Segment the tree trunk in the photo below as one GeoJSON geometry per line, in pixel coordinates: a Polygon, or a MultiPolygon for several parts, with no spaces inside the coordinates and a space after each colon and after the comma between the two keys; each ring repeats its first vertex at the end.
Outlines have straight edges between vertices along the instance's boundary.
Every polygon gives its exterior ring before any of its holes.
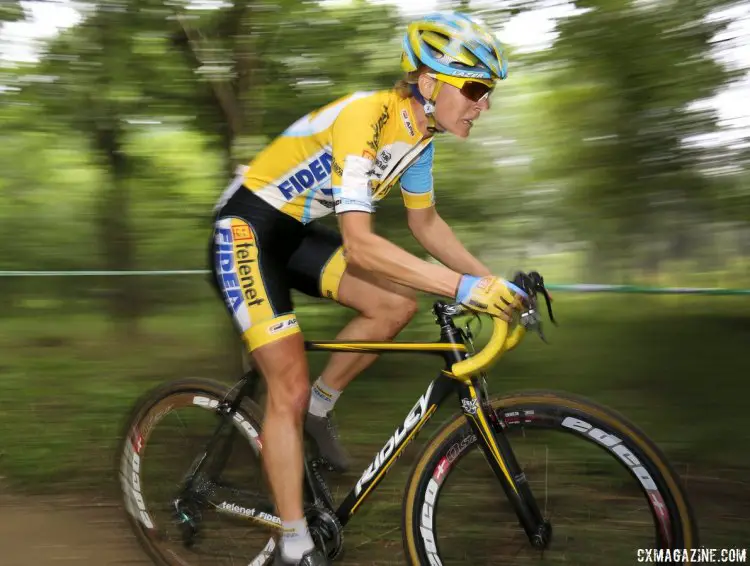
{"type": "MultiPolygon", "coordinates": [[[[99,231],[104,270],[133,270],[135,265],[135,243],[130,222],[130,198],[128,184],[130,169],[127,156],[122,147],[122,133],[114,123],[98,125],[93,133],[93,146],[105,158],[110,175],[110,184],[102,190],[99,206],[99,231]]],[[[108,277],[108,312],[126,334],[132,337],[137,331],[137,322],[141,309],[137,284],[131,277],[108,277]]]]}
{"type": "MultiPolygon", "coordinates": [[[[238,137],[248,130],[248,117],[243,110],[242,94],[253,89],[254,83],[253,54],[250,49],[238,50],[234,53],[235,59],[234,64],[239,76],[238,85],[227,82],[213,81],[211,85],[215,110],[214,115],[224,118],[218,125],[218,130],[221,136],[222,150],[225,159],[226,183],[230,181],[236,166],[234,155],[234,144],[238,137]]],[[[231,324],[227,324],[222,333],[222,343],[226,345],[226,355],[222,357],[226,363],[219,366],[218,370],[233,375],[238,375],[248,369],[245,349],[235,329],[231,324]]],[[[203,53],[210,49],[211,42],[196,29],[192,27],[187,19],[178,17],[182,35],[178,42],[184,45],[192,56],[197,66],[203,64],[203,53]]],[[[253,8],[253,2],[236,3],[222,29],[223,36],[242,36],[246,13],[253,8]]],[[[217,309],[223,307],[217,300],[217,309]]],[[[252,42],[243,42],[243,45],[252,44],[252,42]]]]}
{"type": "Polygon", "coordinates": [[[606,273],[606,253],[604,249],[604,243],[593,241],[590,242],[588,252],[586,255],[585,283],[604,283],[606,273]]]}

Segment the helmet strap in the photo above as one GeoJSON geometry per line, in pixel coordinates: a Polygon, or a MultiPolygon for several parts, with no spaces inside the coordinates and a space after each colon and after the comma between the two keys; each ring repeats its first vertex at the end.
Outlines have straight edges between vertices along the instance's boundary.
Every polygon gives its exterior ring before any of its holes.
{"type": "Polygon", "coordinates": [[[444,130],[439,129],[437,122],[434,115],[437,95],[442,85],[442,82],[438,80],[433,92],[431,98],[427,99],[420,92],[417,84],[412,84],[411,88],[415,98],[422,104],[427,120],[427,130],[431,133],[442,133],[444,130]]]}

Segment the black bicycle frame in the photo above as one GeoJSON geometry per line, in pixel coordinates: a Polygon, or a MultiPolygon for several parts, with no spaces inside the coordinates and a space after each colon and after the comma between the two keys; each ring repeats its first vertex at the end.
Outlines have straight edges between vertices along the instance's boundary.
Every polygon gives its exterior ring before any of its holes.
{"type": "MultiPolygon", "coordinates": [[[[502,430],[502,426],[481,389],[478,379],[474,377],[468,382],[460,381],[448,375],[453,364],[466,358],[466,354],[457,349],[442,353],[446,363],[446,371],[440,373],[414,405],[400,425],[364,471],[347,496],[336,510],[336,514],[343,527],[348,523],[369,495],[374,491],[409,443],[416,438],[423,427],[451,394],[456,393],[463,411],[479,445],[517,514],[519,521],[533,545],[538,546],[546,540],[544,520],[523,473],[502,430]]],[[[441,343],[464,344],[464,334],[456,327],[451,318],[437,303],[435,309],[441,329],[441,343]]],[[[317,495],[315,487],[310,487],[313,497],[317,495]]]]}
{"type": "MultiPolygon", "coordinates": [[[[464,381],[449,376],[453,364],[467,357],[464,333],[455,326],[446,306],[438,302],[434,308],[442,331],[439,343],[454,345],[432,353],[441,353],[446,363],[446,369],[431,383],[365,470],[347,496],[334,512],[343,526],[348,523],[367,498],[377,487],[408,445],[450,395],[455,393],[478,444],[501,485],[532,545],[542,548],[548,537],[547,526],[524,475],[503,432],[503,426],[483,393],[477,377],[464,381]]],[[[218,412],[224,416],[201,460],[210,462],[210,478],[215,482],[227,460],[233,436],[224,442],[216,442],[224,425],[231,425],[232,416],[245,396],[252,396],[259,376],[252,370],[243,377],[237,396],[219,406],[218,412]],[[209,458],[208,452],[217,450],[220,456],[209,458]]],[[[332,498],[325,482],[310,461],[305,461],[305,491],[310,500],[321,502],[334,511],[332,498]]],[[[270,502],[260,505],[248,497],[247,507],[224,501],[215,507],[231,514],[269,524],[269,515],[274,510],[270,502]]],[[[326,350],[335,342],[323,343],[305,343],[308,350],[326,350]]],[[[199,465],[186,485],[189,490],[193,477],[201,470],[199,465]]],[[[241,491],[228,488],[230,493],[241,497],[241,491]]],[[[215,494],[225,492],[220,487],[218,492],[214,486],[215,494]]],[[[271,524],[276,523],[275,517],[270,516],[271,524]]]]}

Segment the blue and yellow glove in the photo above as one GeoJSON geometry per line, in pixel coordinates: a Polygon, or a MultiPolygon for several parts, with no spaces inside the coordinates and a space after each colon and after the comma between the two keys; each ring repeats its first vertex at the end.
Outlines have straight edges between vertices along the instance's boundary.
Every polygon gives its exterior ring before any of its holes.
{"type": "Polygon", "coordinates": [[[470,309],[509,321],[511,320],[513,310],[519,308],[523,301],[528,300],[528,295],[521,289],[509,281],[493,276],[478,277],[469,275],[463,275],[459,284],[456,300],[470,309]]]}

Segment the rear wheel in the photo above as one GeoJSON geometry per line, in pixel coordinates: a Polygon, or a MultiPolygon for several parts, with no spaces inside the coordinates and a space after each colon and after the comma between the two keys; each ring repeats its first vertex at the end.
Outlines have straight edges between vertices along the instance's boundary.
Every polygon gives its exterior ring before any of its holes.
{"type": "Polygon", "coordinates": [[[539,562],[591,565],[606,563],[610,566],[630,565],[637,561],[637,548],[689,549],[698,547],[696,523],[679,479],[657,447],[641,431],[616,412],[577,396],[542,391],[527,392],[490,400],[499,426],[508,438],[542,514],[552,525],[552,542],[545,551],[533,550],[510,504],[478,446],[476,437],[462,414],[440,429],[420,455],[407,485],[404,506],[404,539],[406,559],[413,565],[488,564],[524,565],[539,562]]]}
{"type": "Polygon", "coordinates": [[[185,566],[235,564],[259,566],[270,562],[279,528],[263,477],[260,456],[261,411],[252,401],[245,399],[236,413],[229,418],[218,410],[231,391],[223,384],[205,379],[189,379],[169,383],[152,390],[138,400],[127,422],[119,449],[119,463],[121,492],[130,523],[140,543],[157,564],[185,566]],[[212,447],[225,446],[224,450],[214,450],[206,457],[206,449],[210,442],[212,447]],[[221,442],[214,435],[222,420],[226,423],[220,434],[221,442]],[[188,487],[186,480],[192,476],[193,480],[188,487]],[[200,473],[192,474],[200,466],[200,473]]]}

